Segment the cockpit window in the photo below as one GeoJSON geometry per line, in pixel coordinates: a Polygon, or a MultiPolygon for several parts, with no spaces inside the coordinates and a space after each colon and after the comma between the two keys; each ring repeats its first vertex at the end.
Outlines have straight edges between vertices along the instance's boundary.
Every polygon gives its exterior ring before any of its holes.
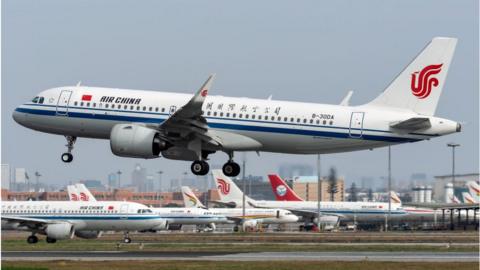
{"type": "Polygon", "coordinates": [[[33,104],[34,103],[38,103],[39,99],[39,98],[37,95],[36,97],[32,99],[33,104]]]}
{"type": "Polygon", "coordinates": [[[39,104],[43,104],[44,102],[44,97],[40,97],[38,102],[39,104]]]}

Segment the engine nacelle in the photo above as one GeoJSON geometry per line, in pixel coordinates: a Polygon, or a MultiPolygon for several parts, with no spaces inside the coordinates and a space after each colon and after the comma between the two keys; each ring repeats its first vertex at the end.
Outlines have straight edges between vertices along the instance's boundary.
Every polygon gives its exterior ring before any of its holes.
{"type": "Polygon", "coordinates": [[[101,237],[102,233],[102,231],[75,231],[75,236],[76,236],[80,238],[89,239],[95,239],[101,237]]]}
{"type": "Polygon", "coordinates": [[[158,132],[156,130],[142,126],[133,124],[117,124],[112,128],[110,136],[110,144],[113,154],[124,157],[143,158],[147,159],[158,158],[161,151],[163,151],[169,148],[169,143],[161,139],[158,132]]]}
{"type": "Polygon", "coordinates": [[[256,220],[245,220],[242,225],[243,231],[255,231],[257,229],[258,221],[256,220]]]}
{"type": "Polygon", "coordinates": [[[54,224],[48,224],[45,230],[45,234],[50,238],[58,240],[65,239],[69,239],[73,237],[74,233],[74,228],[72,224],[68,223],[56,223],[54,224]]]}

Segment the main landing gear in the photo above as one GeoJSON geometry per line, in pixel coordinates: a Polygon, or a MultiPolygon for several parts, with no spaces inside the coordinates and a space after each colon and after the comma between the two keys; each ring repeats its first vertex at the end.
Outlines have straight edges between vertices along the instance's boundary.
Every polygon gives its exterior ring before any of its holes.
{"type": "MultiPolygon", "coordinates": [[[[241,169],[239,164],[233,161],[233,155],[231,152],[229,155],[229,161],[223,165],[222,170],[225,175],[230,177],[234,177],[239,175],[241,169]]],[[[202,176],[208,174],[209,170],[209,165],[206,161],[202,160],[195,160],[191,165],[191,170],[194,175],[200,175],[202,176]]]]}
{"type": "Polygon", "coordinates": [[[129,232],[125,232],[124,235],[124,237],[123,242],[127,244],[128,244],[132,242],[131,238],[129,238],[129,232]]]}
{"type": "Polygon", "coordinates": [[[67,148],[67,152],[62,154],[61,157],[62,161],[66,163],[70,163],[73,159],[73,155],[71,153],[73,149],[74,145],[76,141],[76,137],[72,136],[65,136],[67,141],[67,145],[66,143],[67,148]]]}
{"type": "Polygon", "coordinates": [[[27,243],[32,244],[34,244],[38,242],[38,237],[33,234],[31,235],[27,238],[27,243]]]}

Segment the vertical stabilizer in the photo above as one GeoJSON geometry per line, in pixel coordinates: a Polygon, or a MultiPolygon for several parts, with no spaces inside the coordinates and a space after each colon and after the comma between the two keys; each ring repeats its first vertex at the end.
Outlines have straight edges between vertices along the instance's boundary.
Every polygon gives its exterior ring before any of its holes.
{"type": "MultiPolygon", "coordinates": [[[[232,202],[236,203],[237,207],[241,207],[243,193],[240,189],[229,177],[225,176],[221,170],[212,170],[212,174],[214,178],[217,185],[219,196],[220,194],[220,201],[226,203],[232,202]]],[[[256,201],[245,195],[245,200],[248,207],[248,201],[253,203],[256,201]]]]}
{"type": "Polygon", "coordinates": [[[192,190],[187,186],[182,186],[181,188],[183,200],[184,200],[184,204],[186,208],[202,208],[206,209],[205,205],[201,202],[192,190]]]}
{"type": "Polygon", "coordinates": [[[75,186],[78,191],[79,199],[79,200],[84,201],[97,201],[95,197],[93,195],[84,184],[76,184],[75,186]]]}
{"type": "Polygon", "coordinates": [[[269,174],[268,177],[271,184],[272,190],[274,194],[277,201],[305,201],[295,193],[279,175],[275,174],[269,174]]]}
{"type": "Polygon", "coordinates": [[[433,116],[445,83],[449,67],[456,47],[457,39],[444,37],[435,37],[413,61],[404,69],[378,97],[367,105],[387,107],[409,110],[422,115],[433,116]]]}

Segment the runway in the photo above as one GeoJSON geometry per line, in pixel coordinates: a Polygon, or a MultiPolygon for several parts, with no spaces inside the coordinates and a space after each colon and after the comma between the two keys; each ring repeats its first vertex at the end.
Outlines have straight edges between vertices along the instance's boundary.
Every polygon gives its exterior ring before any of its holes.
{"type": "Polygon", "coordinates": [[[133,252],[129,251],[94,251],[90,252],[82,251],[6,251],[2,253],[2,261],[47,261],[56,260],[89,261],[107,261],[130,260],[190,260],[213,261],[379,261],[402,262],[479,262],[478,252],[269,252],[247,253],[211,252],[160,252],[138,251],[133,252]]]}

